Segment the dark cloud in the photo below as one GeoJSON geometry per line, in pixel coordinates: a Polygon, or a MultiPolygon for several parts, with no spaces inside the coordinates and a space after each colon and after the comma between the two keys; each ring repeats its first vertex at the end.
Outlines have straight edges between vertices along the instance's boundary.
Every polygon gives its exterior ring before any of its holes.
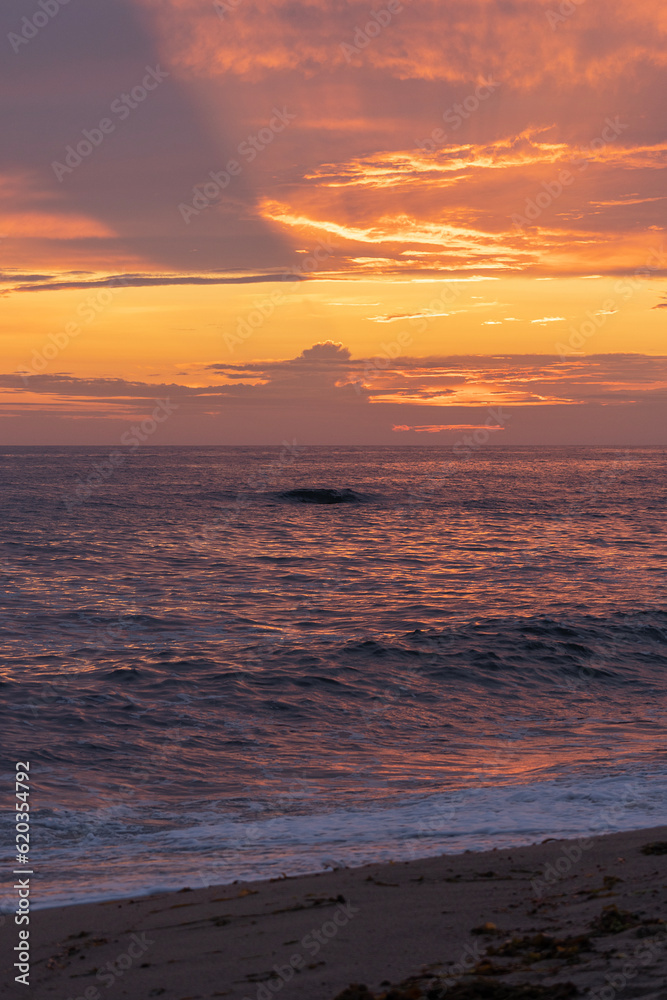
{"type": "Polygon", "coordinates": [[[453,440],[471,426],[503,425],[502,440],[508,444],[551,443],[660,444],[667,421],[667,358],[635,354],[582,356],[563,359],[549,355],[515,355],[380,359],[354,358],[342,344],[323,342],[308,348],[292,359],[213,366],[221,379],[219,384],[187,385],[180,382],[150,383],[125,379],[79,378],[65,372],[26,376],[17,373],[0,375],[0,425],[7,443],[117,443],[127,423],[148,417],[158,400],[168,400],[174,412],[153,443],[262,444],[288,439],[317,444],[396,444],[396,427],[407,428],[401,432],[401,443],[424,443],[426,427],[441,439],[453,440]],[[19,420],[17,402],[30,398],[29,414],[19,420]]]}
{"type": "Polygon", "coordinates": [[[150,383],[107,378],[87,379],[64,373],[25,375],[18,373],[0,375],[0,388],[37,394],[107,399],[152,398],[165,395],[198,401],[250,401],[258,405],[268,402],[289,404],[314,398],[347,399],[352,391],[360,401],[403,401],[427,405],[446,397],[460,405],[477,406],[501,397],[506,405],[601,403],[625,402],[663,396],[667,388],[667,356],[656,357],[636,354],[579,356],[565,359],[552,355],[462,356],[420,358],[402,357],[394,360],[353,358],[344,345],[328,341],[313,345],[292,359],[206,366],[227,380],[218,385],[192,386],[176,383],[150,383]]]}
{"type": "MultiPolygon", "coordinates": [[[[156,42],[154,24],[140,3],[123,0],[72,0],[28,39],[10,46],[10,35],[20,37],[24,18],[42,10],[21,0],[5,0],[0,11],[0,31],[6,51],[0,67],[0,125],[3,135],[12,137],[0,146],[0,178],[14,178],[20,188],[11,197],[11,214],[46,213],[62,219],[61,234],[69,220],[90,219],[118,241],[117,256],[146,260],[148,264],[176,269],[191,268],[195,251],[197,268],[212,269],[247,264],[249,268],[280,267],[288,256],[283,238],[254,213],[255,185],[247,169],[224,192],[235,197],[235,211],[222,213],[213,204],[186,226],[177,206],[192,201],[194,186],[209,180],[209,172],[223,169],[248,131],[240,124],[229,87],[217,92],[215,122],[202,115],[197,100],[164,57],[156,42]],[[58,177],[52,164],[65,162],[68,147],[74,147],[105,118],[114,128],[69,172],[58,177]],[[156,88],[139,102],[131,99],[132,90],[141,85],[149,68],[166,75],[156,88]],[[119,112],[112,105],[128,93],[132,103],[119,112]]],[[[39,225],[32,225],[30,238],[39,254],[54,253],[42,237],[39,225]]],[[[210,18],[215,28],[222,27],[209,3],[210,18]]]]}
{"type": "MultiPolygon", "coordinates": [[[[50,279],[43,283],[17,285],[8,290],[16,292],[55,291],[96,288],[101,287],[150,287],[180,285],[215,285],[261,283],[282,281],[295,282],[308,280],[302,276],[287,272],[283,274],[227,275],[223,276],[209,275],[151,275],[123,274],[84,281],[62,281],[53,276],[34,276],[35,281],[39,278],[50,279]]],[[[18,280],[29,280],[20,275],[18,280]]],[[[10,280],[8,276],[0,280],[10,280]]],[[[11,280],[17,280],[15,275],[11,280]]]]}
{"type": "Polygon", "coordinates": [[[296,361],[304,360],[306,361],[345,362],[351,358],[350,350],[341,344],[330,341],[326,341],[314,345],[310,348],[305,349],[296,361]]]}

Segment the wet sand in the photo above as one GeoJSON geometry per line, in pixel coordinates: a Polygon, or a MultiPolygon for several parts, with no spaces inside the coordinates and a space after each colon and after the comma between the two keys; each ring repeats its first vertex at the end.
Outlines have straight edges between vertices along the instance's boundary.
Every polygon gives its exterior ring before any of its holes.
{"type": "MultiPolygon", "coordinates": [[[[535,846],[330,871],[310,876],[180,891],[128,900],[33,911],[29,930],[32,949],[31,995],[37,998],[100,1000],[107,998],[190,1000],[213,997],[254,1000],[332,1000],[342,993],[349,1000],[373,996],[441,998],[564,998],[576,994],[601,1000],[640,997],[649,1000],[667,1000],[667,907],[667,827],[597,837],[586,841],[550,840],[535,846]],[[367,986],[346,991],[350,984],[367,986]]],[[[24,986],[14,983],[7,959],[19,936],[11,916],[3,926],[3,995],[29,995],[24,986]]]]}

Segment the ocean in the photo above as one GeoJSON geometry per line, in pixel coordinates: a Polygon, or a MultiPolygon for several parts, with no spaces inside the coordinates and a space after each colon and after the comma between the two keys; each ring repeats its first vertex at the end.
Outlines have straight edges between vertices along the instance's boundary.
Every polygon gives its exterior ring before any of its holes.
{"type": "MultiPolygon", "coordinates": [[[[31,761],[31,854],[38,906],[324,870],[329,867],[530,843],[550,837],[575,837],[667,823],[667,766],[664,718],[667,639],[665,504],[667,497],[667,456],[664,449],[521,448],[481,447],[459,459],[450,448],[310,448],[294,442],[275,448],[130,447],[114,462],[107,448],[1,448],[0,576],[4,595],[0,624],[0,678],[6,787],[19,760],[31,761]]],[[[13,843],[14,816],[5,814],[0,829],[3,844],[13,843]]]]}

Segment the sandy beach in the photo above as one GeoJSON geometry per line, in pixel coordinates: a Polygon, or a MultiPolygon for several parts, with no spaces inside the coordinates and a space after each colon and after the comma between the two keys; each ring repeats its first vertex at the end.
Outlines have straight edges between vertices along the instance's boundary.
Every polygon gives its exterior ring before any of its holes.
{"type": "Polygon", "coordinates": [[[0,835],[8,873],[0,897],[0,1000],[667,1000],[667,135],[667,0],[1,0],[0,195],[0,714],[5,755],[0,835]]]}
{"type": "MultiPolygon", "coordinates": [[[[550,998],[557,1000],[576,995],[612,1000],[617,996],[662,1000],[667,997],[667,858],[667,827],[596,837],[586,841],[550,840],[533,846],[323,872],[309,876],[197,889],[126,900],[33,911],[30,927],[33,996],[64,1000],[114,998],[186,1000],[214,997],[262,1000],[278,995],[287,1000],[361,1000],[365,997],[410,998],[550,998]]],[[[4,927],[5,955],[13,946],[19,929],[8,919],[4,927]]],[[[23,990],[7,974],[2,994],[23,990]]]]}

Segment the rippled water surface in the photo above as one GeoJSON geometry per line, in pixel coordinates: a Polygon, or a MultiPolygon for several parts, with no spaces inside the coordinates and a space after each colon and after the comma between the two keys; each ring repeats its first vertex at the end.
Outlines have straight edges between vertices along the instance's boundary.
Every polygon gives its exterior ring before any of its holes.
{"type": "Polygon", "coordinates": [[[34,858],[43,899],[98,898],[152,889],[310,870],[326,865],[497,845],[667,822],[664,710],[667,639],[665,512],[667,464],[663,450],[487,449],[465,462],[440,449],[287,449],[142,449],[109,477],[103,449],[8,449],[1,451],[0,579],[3,583],[0,689],[9,757],[33,761],[34,858]]]}

